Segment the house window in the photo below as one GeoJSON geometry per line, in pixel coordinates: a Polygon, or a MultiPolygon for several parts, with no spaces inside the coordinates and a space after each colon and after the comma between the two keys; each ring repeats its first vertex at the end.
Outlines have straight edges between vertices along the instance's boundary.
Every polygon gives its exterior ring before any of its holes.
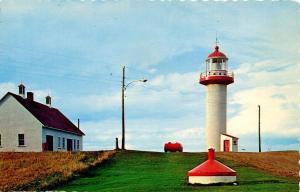
{"type": "Polygon", "coordinates": [[[25,145],[25,141],[24,134],[18,134],[18,142],[19,146],[24,146],[25,145]]]}
{"type": "Polygon", "coordinates": [[[76,150],[76,140],[74,138],[73,143],[74,150],[76,150]]]}
{"type": "Polygon", "coordinates": [[[80,141],[78,139],[77,141],[77,149],[79,150],[80,145],[80,141]]]}
{"type": "Polygon", "coordinates": [[[61,137],[58,137],[58,147],[60,150],[61,146],[61,137]]]}
{"type": "Polygon", "coordinates": [[[233,145],[237,145],[237,140],[234,140],[233,143],[233,145]]]}
{"type": "Polygon", "coordinates": [[[65,138],[62,138],[62,148],[65,149],[65,138]]]}

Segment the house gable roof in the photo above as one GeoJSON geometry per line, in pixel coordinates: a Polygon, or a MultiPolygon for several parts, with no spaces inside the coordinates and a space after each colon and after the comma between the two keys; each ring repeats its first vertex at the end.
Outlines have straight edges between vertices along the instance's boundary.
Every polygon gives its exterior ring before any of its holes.
{"type": "Polygon", "coordinates": [[[239,138],[228,134],[221,133],[221,135],[227,136],[235,139],[237,139],[239,138]]]}
{"type": "Polygon", "coordinates": [[[22,98],[21,96],[9,92],[0,100],[0,104],[2,100],[9,95],[13,97],[36,118],[44,125],[44,127],[54,128],[59,130],[73,133],[79,135],[86,135],[78,128],[65,116],[57,109],[52,107],[48,107],[48,106],[37,102],[22,98]]]}

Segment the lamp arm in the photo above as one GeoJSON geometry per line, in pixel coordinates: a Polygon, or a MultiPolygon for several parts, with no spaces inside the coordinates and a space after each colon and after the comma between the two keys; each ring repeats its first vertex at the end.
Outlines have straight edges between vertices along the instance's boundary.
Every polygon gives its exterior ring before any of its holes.
{"type": "Polygon", "coordinates": [[[126,90],[129,85],[136,82],[145,82],[148,80],[142,79],[140,80],[135,80],[130,82],[126,85],[124,86],[124,90],[126,90]]]}

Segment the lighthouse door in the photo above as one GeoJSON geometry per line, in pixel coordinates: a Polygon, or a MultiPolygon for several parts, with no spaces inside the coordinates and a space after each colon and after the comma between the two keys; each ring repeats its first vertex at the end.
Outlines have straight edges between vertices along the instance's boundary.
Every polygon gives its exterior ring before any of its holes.
{"type": "Polygon", "coordinates": [[[224,140],[224,152],[229,152],[230,150],[230,140],[224,140]]]}

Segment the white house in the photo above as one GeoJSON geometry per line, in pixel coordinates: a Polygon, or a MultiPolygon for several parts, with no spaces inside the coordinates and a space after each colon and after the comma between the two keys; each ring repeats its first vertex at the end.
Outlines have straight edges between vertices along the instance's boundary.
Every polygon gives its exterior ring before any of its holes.
{"type": "Polygon", "coordinates": [[[25,86],[21,84],[19,87],[19,95],[8,92],[0,101],[0,151],[30,152],[53,151],[82,151],[82,138],[84,133],[76,126],[65,116],[57,109],[51,106],[51,96],[46,96],[46,104],[44,104],[34,101],[34,94],[31,92],[27,92],[27,98],[25,98],[25,86]]]}

